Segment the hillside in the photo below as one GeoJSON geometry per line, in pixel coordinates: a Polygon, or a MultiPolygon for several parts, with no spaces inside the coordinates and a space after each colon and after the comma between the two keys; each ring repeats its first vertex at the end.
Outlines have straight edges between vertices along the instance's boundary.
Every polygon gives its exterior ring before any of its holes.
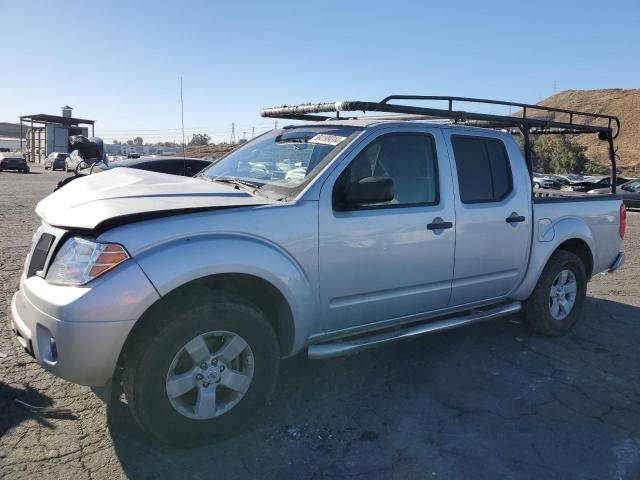
{"type": "MultiPolygon", "coordinates": [[[[569,90],[558,93],[542,101],[538,105],[596,113],[615,115],[619,117],[621,122],[621,130],[616,142],[619,157],[618,164],[621,170],[640,173],[640,89],[604,89],[600,90],[569,90]]],[[[573,140],[587,147],[587,157],[600,164],[608,165],[607,143],[598,140],[596,135],[576,135],[573,140]]],[[[568,115],[560,114],[554,117],[559,121],[568,121],[568,115]]]]}
{"type": "Polygon", "coordinates": [[[237,146],[232,144],[224,143],[218,144],[198,145],[192,146],[188,146],[186,150],[186,156],[195,158],[210,157],[216,159],[220,157],[228,152],[237,146]]]}

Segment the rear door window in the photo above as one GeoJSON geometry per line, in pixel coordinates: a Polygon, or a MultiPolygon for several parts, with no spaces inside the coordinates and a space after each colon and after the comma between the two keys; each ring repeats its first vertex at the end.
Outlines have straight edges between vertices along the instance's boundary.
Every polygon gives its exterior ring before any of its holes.
{"type": "Polygon", "coordinates": [[[513,188],[513,183],[509,160],[503,141],[496,139],[476,136],[458,135],[452,135],[451,139],[456,165],[461,202],[466,203],[484,203],[500,201],[510,194],[513,188]]]}

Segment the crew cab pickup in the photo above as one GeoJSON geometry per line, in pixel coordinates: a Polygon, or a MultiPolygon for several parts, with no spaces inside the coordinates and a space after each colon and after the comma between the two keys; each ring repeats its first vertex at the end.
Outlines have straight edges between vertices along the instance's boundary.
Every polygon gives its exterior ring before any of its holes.
{"type": "Polygon", "coordinates": [[[616,195],[534,197],[528,164],[510,133],[497,129],[405,120],[368,118],[310,122],[273,130],[241,146],[194,178],[121,168],[77,180],[42,200],[35,210],[42,219],[11,307],[11,325],[19,341],[46,369],[74,383],[123,392],[136,419],[150,434],[170,444],[199,443],[234,431],[266,403],[275,386],[280,360],[303,352],[315,360],[357,352],[364,348],[522,312],[523,322],[537,332],[553,336],[567,332],[579,318],[590,277],[600,272],[615,271],[625,260],[620,248],[625,228],[625,209],[616,195]]]}

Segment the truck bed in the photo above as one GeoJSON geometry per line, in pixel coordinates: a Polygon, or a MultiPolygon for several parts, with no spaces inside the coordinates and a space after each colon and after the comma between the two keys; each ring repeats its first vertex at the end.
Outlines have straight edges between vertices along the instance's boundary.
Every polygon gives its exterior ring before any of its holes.
{"type": "Polygon", "coordinates": [[[563,191],[559,190],[547,191],[538,191],[540,190],[534,192],[533,197],[534,204],[570,202],[591,201],[599,201],[620,200],[619,195],[609,194],[590,194],[581,192],[563,191]]]}

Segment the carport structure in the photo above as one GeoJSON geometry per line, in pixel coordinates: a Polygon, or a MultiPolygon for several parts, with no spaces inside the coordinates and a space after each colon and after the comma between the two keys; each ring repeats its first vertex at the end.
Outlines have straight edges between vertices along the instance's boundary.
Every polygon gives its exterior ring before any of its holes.
{"type": "Polygon", "coordinates": [[[43,161],[50,152],[59,150],[66,152],[68,149],[68,137],[72,135],[88,135],[88,126],[91,126],[91,136],[94,136],[95,126],[95,121],[87,119],[77,118],[69,116],[62,116],[46,114],[34,114],[28,115],[20,116],[20,150],[24,151],[22,146],[24,128],[27,128],[27,160],[31,162],[38,161],[43,161]]]}

